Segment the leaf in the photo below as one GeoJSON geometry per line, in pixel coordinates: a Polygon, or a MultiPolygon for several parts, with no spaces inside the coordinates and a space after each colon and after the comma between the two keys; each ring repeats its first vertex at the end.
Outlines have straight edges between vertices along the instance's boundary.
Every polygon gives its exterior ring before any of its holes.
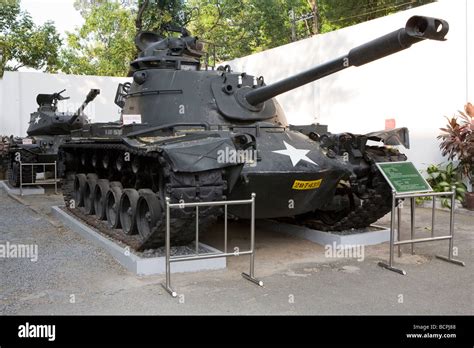
{"type": "Polygon", "coordinates": [[[25,66],[40,70],[42,69],[52,72],[56,71],[59,66],[58,52],[62,42],[52,22],[48,21],[39,26],[35,25],[30,16],[26,11],[20,11],[19,1],[14,0],[0,1],[0,45],[2,46],[3,58],[0,62],[0,76],[2,76],[4,70],[17,70],[21,67],[25,66]]]}

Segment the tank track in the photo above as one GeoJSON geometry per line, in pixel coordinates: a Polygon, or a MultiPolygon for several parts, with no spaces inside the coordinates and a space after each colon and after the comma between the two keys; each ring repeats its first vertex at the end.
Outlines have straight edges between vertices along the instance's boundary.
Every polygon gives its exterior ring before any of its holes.
{"type": "Polygon", "coordinates": [[[313,229],[325,231],[343,231],[362,228],[369,226],[387,214],[391,208],[391,192],[389,186],[385,182],[382,176],[379,174],[373,178],[373,186],[367,199],[361,200],[362,204],[358,206],[342,219],[331,225],[310,217],[299,221],[297,223],[313,229]]]}
{"type": "MultiPolygon", "coordinates": [[[[165,168],[161,197],[169,196],[171,203],[179,203],[180,199],[185,202],[200,201],[212,201],[225,199],[224,192],[226,185],[221,170],[216,170],[197,173],[177,173],[165,168]]],[[[125,244],[138,251],[157,248],[164,245],[165,241],[166,221],[164,210],[162,216],[152,230],[149,236],[144,240],[137,235],[128,235],[116,229],[111,228],[94,216],[88,215],[81,209],[69,207],[69,202],[74,196],[74,179],[76,172],[67,171],[62,180],[62,189],[65,202],[68,211],[88,224],[98,229],[103,233],[125,244]]],[[[171,209],[170,214],[170,236],[172,245],[186,245],[195,239],[195,208],[186,208],[184,209],[171,209]]],[[[160,156],[155,152],[147,152],[141,149],[132,148],[122,144],[66,144],[62,147],[88,150],[99,149],[126,151],[136,156],[143,156],[158,162],[160,156]]],[[[199,210],[199,228],[202,232],[211,226],[223,212],[220,207],[210,207],[199,210]]]]}
{"type": "Polygon", "coordinates": [[[397,161],[405,161],[407,156],[383,147],[375,147],[368,150],[367,156],[366,160],[371,163],[371,172],[372,178],[371,183],[371,187],[368,191],[367,198],[361,199],[359,204],[345,216],[333,224],[325,223],[319,219],[315,219],[310,216],[302,219],[298,219],[296,223],[313,229],[325,231],[347,231],[347,230],[364,228],[369,226],[390,212],[392,204],[391,191],[390,187],[374,164],[378,162],[397,161]]]}

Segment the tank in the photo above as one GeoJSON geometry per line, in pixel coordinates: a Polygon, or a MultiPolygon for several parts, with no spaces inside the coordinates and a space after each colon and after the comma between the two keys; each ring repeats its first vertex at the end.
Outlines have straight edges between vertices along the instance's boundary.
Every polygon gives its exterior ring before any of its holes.
{"type": "MultiPolygon", "coordinates": [[[[57,159],[57,153],[60,144],[68,138],[72,130],[81,128],[88,122],[88,118],[83,112],[85,108],[100,92],[98,89],[92,89],[87,96],[86,99],[76,112],[58,112],[57,103],[70,98],[62,95],[66,90],[51,94],[38,94],[36,100],[38,107],[36,111],[30,114],[29,126],[27,130],[27,137],[10,137],[8,142],[7,171],[8,179],[11,186],[18,187],[20,183],[20,177],[19,162],[30,163],[54,163],[57,159]]],[[[52,167],[47,167],[39,166],[24,166],[22,170],[23,182],[28,183],[36,182],[36,174],[41,173],[44,169],[51,171],[52,167]]]]}
{"type": "MultiPolygon", "coordinates": [[[[121,121],[108,123],[92,123],[72,132],[72,138],[59,146],[63,171],[63,189],[66,205],[77,215],[138,250],[156,248],[164,243],[164,203],[167,196],[172,203],[245,199],[256,193],[256,219],[277,219],[327,231],[341,231],[368,226],[391,210],[391,191],[374,164],[378,162],[407,160],[394,145],[409,147],[408,129],[402,128],[365,134],[329,133],[326,125],[314,124],[299,126],[289,125],[275,97],[283,93],[352,66],[357,67],[400,51],[427,39],[443,41],[448,31],[448,23],[440,19],[416,16],[409,19],[405,27],[350,50],[348,54],[267,86],[263,77],[232,71],[229,66],[212,69],[200,65],[204,53],[202,43],[185,29],[172,28],[168,38],[149,32],[140,33],[134,41],[141,53],[131,64],[132,83],[119,84],[114,102],[122,108],[121,121]],[[368,145],[368,140],[376,141],[379,145],[368,145]]],[[[193,240],[195,235],[195,209],[172,209],[171,222],[172,245],[184,244],[193,240]]],[[[199,209],[200,230],[204,231],[223,214],[222,208],[208,207],[199,209]]],[[[250,208],[242,206],[228,206],[228,215],[238,219],[250,219],[250,208]]]]}

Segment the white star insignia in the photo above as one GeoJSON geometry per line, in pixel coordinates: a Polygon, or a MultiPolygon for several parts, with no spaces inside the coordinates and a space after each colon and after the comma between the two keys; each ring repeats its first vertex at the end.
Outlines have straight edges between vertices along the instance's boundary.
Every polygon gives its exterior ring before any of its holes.
{"type": "Polygon", "coordinates": [[[42,117],[38,116],[34,119],[34,123],[37,124],[38,124],[41,119],[41,118],[42,117]]]}
{"type": "Polygon", "coordinates": [[[291,145],[283,141],[286,148],[286,150],[282,150],[272,151],[272,152],[288,156],[290,157],[293,166],[296,166],[300,160],[301,161],[302,160],[311,163],[315,165],[319,165],[306,156],[306,154],[310,152],[310,150],[301,149],[297,149],[291,145]]]}

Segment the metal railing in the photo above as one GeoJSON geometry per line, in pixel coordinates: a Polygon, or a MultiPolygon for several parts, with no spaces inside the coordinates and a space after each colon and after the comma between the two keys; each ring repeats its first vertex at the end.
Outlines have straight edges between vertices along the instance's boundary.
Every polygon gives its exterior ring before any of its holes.
{"type": "Polygon", "coordinates": [[[415,193],[405,194],[397,194],[395,190],[392,190],[392,205],[390,231],[390,246],[389,263],[379,262],[379,266],[406,276],[406,271],[393,266],[394,252],[394,247],[398,245],[398,257],[401,257],[401,252],[400,245],[411,244],[411,254],[414,255],[414,244],[433,241],[449,240],[449,249],[448,256],[436,255],[437,258],[462,266],[465,266],[464,262],[454,259],[453,258],[454,221],[454,212],[456,192],[455,187],[452,187],[452,191],[446,192],[415,193]],[[433,200],[431,222],[431,238],[421,238],[415,239],[415,197],[432,197],[433,200]],[[435,214],[436,198],[442,196],[450,196],[450,218],[449,235],[439,236],[434,236],[435,226],[435,214]],[[411,236],[409,240],[400,240],[402,200],[406,198],[410,198],[410,230],[411,236]],[[397,214],[397,241],[395,241],[395,224],[397,214]]]}
{"type": "Polygon", "coordinates": [[[170,203],[170,198],[166,196],[166,234],[165,243],[166,255],[165,259],[166,267],[166,283],[162,285],[172,297],[176,297],[177,293],[171,288],[171,262],[178,262],[235,256],[250,255],[250,269],[249,273],[241,273],[244,278],[260,286],[263,286],[263,282],[254,277],[255,253],[255,200],[256,194],[252,192],[251,199],[245,200],[224,201],[185,203],[170,203]],[[179,208],[183,209],[186,207],[196,207],[196,229],[195,252],[192,256],[180,256],[170,257],[170,209],[175,208],[179,208]],[[210,206],[224,206],[224,252],[200,254],[199,251],[199,207],[207,207],[210,206]],[[251,236],[250,245],[250,250],[229,253],[227,249],[228,225],[227,209],[229,205],[244,205],[251,204],[251,227],[250,232],[251,236]]]}
{"type": "Polygon", "coordinates": [[[20,186],[20,195],[23,196],[23,186],[49,185],[55,185],[55,194],[58,194],[57,187],[58,180],[57,177],[57,162],[55,161],[52,163],[24,163],[19,160],[19,166],[20,174],[19,172],[20,186]],[[54,180],[46,180],[36,181],[36,177],[35,168],[37,166],[43,166],[43,172],[46,176],[46,167],[54,167],[54,180]],[[31,166],[31,171],[32,175],[31,182],[27,183],[23,182],[23,166],[31,166]]]}

